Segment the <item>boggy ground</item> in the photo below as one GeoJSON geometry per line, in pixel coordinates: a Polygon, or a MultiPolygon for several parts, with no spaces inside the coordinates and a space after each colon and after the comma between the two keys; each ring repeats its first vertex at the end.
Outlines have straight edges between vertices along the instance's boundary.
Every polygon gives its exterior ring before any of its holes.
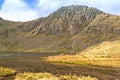
{"type": "MultiPolygon", "coordinates": [[[[56,75],[73,74],[84,76],[88,76],[89,75],[93,77],[95,77],[99,80],[116,80],[114,79],[119,80],[120,78],[120,69],[118,68],[103,67],[91,66],[77,65],[61,64],[55,64],[47,62],[43,60],[43,57],[51,56],[52,55],[56,55],[56,53],[38,53],[40,54],[36,53],[4,53],[4,54],[3,56],[3,53],[1,53],[2,59],[0,56],[0,66],[5,67],[12,68],[10,69],[14,69],[18,72],[16,73],[23,72],[46,72],[51,73],[56,75]],[[4,58],[2,57],[4,56],[4,58]]],[[[11,77],[7,78],[5,79],[11,79],[9,78],[11,77]]],[[[14,78],[13,75],[12,78],[14,78]]]]}

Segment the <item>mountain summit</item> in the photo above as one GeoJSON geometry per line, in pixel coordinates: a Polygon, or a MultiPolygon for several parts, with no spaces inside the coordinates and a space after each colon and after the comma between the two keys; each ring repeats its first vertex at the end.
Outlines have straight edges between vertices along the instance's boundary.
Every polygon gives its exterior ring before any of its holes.
{"type": "Polygon", "coordinates": [[[46,33],[51,34],[51,33],[55,34],[63,32],[69,32],[73,34],[75,34],[79,32],[87,25],[94,20],[97,15],[102,14],[103,14],[103,12],[95,8],[88,7],[86,6],[75,5],[71,6],[63,7],[59,9],[51,14],[46,18],[42,20],[40,25],[38,25],[38,27],[37,31],[39,30],[40,33],[46,33]]]}
{"type": "Polygon", "coordinates": [[[0,21],[0,50],[3,51],[20,51],[25,52],[23,51],[32,52],[50,52],[48,51],[57,52],[74,53],[79,52],[87,48],[88,47],[107,41],[115,40],[119,39],[120,31],[120,16],[111,15],[99,10],[95,8],[85,6],[77,5],[71,5],[73,6],[69,6],[63,7],[52,13],[47,17],[41,18],[35,20],[22,23],[18,23],[4,20],[0,21]]]}

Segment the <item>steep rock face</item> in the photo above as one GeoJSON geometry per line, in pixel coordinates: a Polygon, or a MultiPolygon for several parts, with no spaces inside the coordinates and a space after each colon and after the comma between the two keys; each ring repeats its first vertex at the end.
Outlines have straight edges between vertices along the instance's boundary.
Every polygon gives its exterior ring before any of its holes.
{"type": "Polygon", "coordinates": [[[94,19],[94,21],[89,24],[83,31],[83,33],[88,34],[112,34],[110,33],[114,34],[118,34],[119,36],[120,32],[120,28],[119,25],[120,27],[119,21],[120,23],[120,17],[119,16],[115,16],[106,14],[103,15],[103,14],[99,15],[94,19]]]}
{"type": "Polygon", "coordinates": [[[98,14],[102,14],[103,12],[98,10],[94,8],[90,8],[86,6],[81,6],[77,5],[75,6],[71,6],[63,7],[59,9],[51,14],[41,22],[41,24],[36,28],[38,28],[40,33],[50,33],[48,34],[52,33],[55,34],[63,32],[71,32],[69,33],[74,34],[78,33],[93,20],[94,20],[94,19],[98,14]]]}
{"type": "Polygon", "coordinates": [[[0,20],[2,21],[0,24],[0,30],[2,30],[0,33],[1,39],[0,37],[1,42],[1,46],[4,46],[4,51],[39,51],[37,52],[44,51],[48,51],[63,52],[72,53],[81,51],[85,49],[90,46],[92,46],[105,41],[115,40],[119,39],[120,31],[120,17],[118,16],[107,14],[95,8],[84,6],[76,5],[71,6],[63,7],[52,13],[47,17],[37,19],[32,21],[21,23],[17,23],[11,22],[12,23],[10,26],[10,23],[7,26],[6,23],[8,21],[0,20]],[[3,30],[3,25],[6,26],[3,30]]]}

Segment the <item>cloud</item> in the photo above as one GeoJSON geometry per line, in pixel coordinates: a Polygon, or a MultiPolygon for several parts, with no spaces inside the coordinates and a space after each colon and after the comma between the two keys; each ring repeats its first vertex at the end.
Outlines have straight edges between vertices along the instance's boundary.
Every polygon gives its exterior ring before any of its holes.
{"type": "Polygon", "coordinates": [[[46,16],[50,13],[51,13],[56,10],[63,5],[61,4],[62,2],[63,1],[51,0],[40,0],[39,4],[38,5],[39,8],[38,13],[39,16],[46,16]]]}
{"type": "Polygon", "coordinates": [[[3,4],[1,9],[0,12],[0,16],[5,19],[16,21],[26,21],[35,19],[40,17],[47,16],[54,11],[63,6],[74,5],[86,5],[91,7],[95,7],[99,9],[108,13],[115,14],[116,14],[120,15],[120,9],[119,4],[120,6],[120,0],[114,0],[116,1],[112,0],[5,0],[4,4],[3,4]]]}
{"type": "Polygon", "coordinates": [[[1,11],[0,12],[0,16],[5,19],[15,21],[26,21],[31,20],[37,18],[39,17],[37,15],[36,17],[36,12],[34,10],[30,9],[29,8],[25,3],[20,0],[11,0],[13,1],[9,0],[6,0],[2,7],[1,11]]]}
{"type": "Polygon", "coordinates": [[[120,0],[114,0],[116,1],[112,0],[101,0],[97,1],[99,0],[94,0],[92,4],[87,4],[89,5],[97,8],[103,11],[108,13],[120,15],[120,9],[119,4],[120,6],[120,0]]]}
{"type": "Polygon", "coordinates": [[[120,15],[120,9],[119,4],[120,6],[120,0],[115,0],[117,1],[111,0],[41,0],[40,6],[41,5],[40,7],[43,9],[39,9],[42,11],[38,13],[41,13],[42,15],[40,16],[47,15],[53,11],[54,11],[63,6],[74,5],[86,5],[90,7],[95,7],[107,13],[115,14],[120,15]]]}

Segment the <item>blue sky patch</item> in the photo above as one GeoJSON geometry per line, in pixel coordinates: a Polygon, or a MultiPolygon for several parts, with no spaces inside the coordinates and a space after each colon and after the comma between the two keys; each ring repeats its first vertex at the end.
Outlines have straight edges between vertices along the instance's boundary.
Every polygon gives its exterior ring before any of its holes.
{"type": "Polygon", "coordinates": [[[4,0],[0,0],[0,8],[1,10],[3,3],[6,1],[4,0]]]}
{"type": "Polygon", "coordinates": [[[39,2],[39,0],[21,0],[24,2],[31,8],[35,8],[39,2]]]}

